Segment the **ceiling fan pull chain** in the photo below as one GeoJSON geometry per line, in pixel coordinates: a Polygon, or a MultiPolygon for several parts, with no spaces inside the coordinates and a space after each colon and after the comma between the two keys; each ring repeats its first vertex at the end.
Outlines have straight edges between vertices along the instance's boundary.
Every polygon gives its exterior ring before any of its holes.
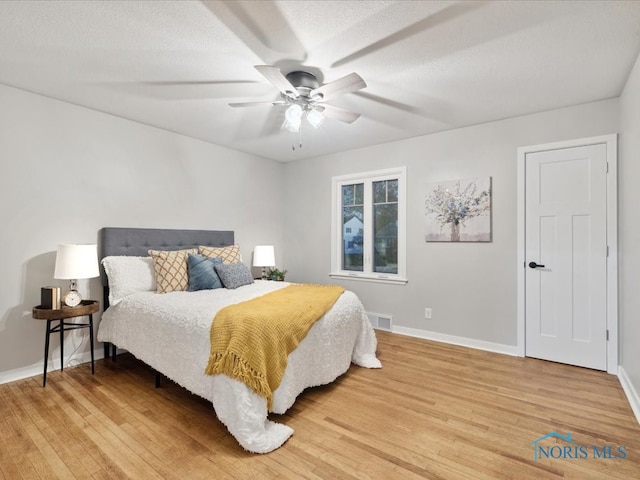
{"type": "MultiPolygon", "coordinates": [[[[301,149],[303,145],[302,136],[302,128],[300,128],[298,132],[298,140],[299,148],[301,149]]],[[[294,143],[292,146],[292,150],[295,151],[296,149],[296,147],[294,143]]]]}

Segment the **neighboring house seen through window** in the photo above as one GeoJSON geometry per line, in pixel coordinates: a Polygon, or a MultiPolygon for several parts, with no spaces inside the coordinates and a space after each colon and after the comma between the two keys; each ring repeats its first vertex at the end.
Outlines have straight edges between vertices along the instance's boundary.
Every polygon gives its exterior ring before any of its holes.
{"type": "Polygon", "coordinates": [[[406,250],[405,246],[406,216],[406,167],[333,177],[333,212],[332,276],[342,276],[365,280],[395,283],[406,283],[406,250]]]}

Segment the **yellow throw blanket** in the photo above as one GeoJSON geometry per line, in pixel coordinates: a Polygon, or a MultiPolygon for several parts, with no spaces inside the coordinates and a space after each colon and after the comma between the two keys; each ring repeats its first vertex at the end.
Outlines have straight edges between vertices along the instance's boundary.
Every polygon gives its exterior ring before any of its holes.
{"type": "Polygon", "coordinates": [[[295,284],[247,301],[225,307],[216,314],[210,331],[211,349],[209,360],[205,373],[210,375],[223,374],[243,382],[259,395],[266,398],[269,411],[271,411],[273,393],[280,385],[288,360],[288,356],[304,338],[313,324],[329,310],[344,291],[342,287],[331,285],[319,285],[295,284]]]}

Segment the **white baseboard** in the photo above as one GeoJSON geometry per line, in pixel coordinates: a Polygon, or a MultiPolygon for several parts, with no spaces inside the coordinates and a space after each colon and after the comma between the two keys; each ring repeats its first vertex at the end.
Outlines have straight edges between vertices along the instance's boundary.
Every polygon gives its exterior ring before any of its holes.
{"type": "Polygon", "coordinates": [[[622,387],[633,411],[637,421],[640,425],[640,396],[637,391],[634,387],[622,366],[618,366],[618,377],[620,381],[622,387]]]}
{"type": "Polygon", "coordinates": [[[454,336],[435,332],[411,328],[394,326],[392,332],[400,334],[440,342],[450,344],[472,348],[486,351],[514,356],[518,356],[518,350],[517,346],[506,345],[463,337],[454,336]]]}
{"type": "MultiPolygon", "coordinates": [[[[0,384],[8,383],[38,375],[42,376],[44,368],[44,362],[3,372],[0,372],[0,384]]],[[[80,354],[73,354],[65,358],[64,364],[66,368],[71,368],[78,365],[90,362],[91,358],[90,351],[87,351],[80,354]]],[[[59,370],[61,365],[59,357],[50,360],[47,368],[48,373],[59,370]]],[[[104,352],[103,348],[94,349],[94,359],[96,360],[104,358],[104,352]]]]}

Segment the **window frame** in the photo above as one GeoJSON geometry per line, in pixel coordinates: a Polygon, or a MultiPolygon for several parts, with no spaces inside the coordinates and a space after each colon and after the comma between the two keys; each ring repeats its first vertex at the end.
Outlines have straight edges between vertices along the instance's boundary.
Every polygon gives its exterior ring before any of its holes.
{"type": "Polygon", "coordinates": [[[332,221],[331,270],[330,277],[379,283],[400,284],[405,284],[409,281],[406,276],[406,208],[407,186],[406,178],[407,166],[336,176],[332,177],[332,221]],[[376,273],[373,269],[372,249],[368,248],[373,244],[373,194],[372,187],[374,181],[398,179],[398,200],[397,204],[398,212],[398,273],[376,273]],[[363,271],[343,270],[342,265],[342,186],[355,183],[364,183],[364,220],[364,239],[365,251],[363,255],[363,271]]]}

